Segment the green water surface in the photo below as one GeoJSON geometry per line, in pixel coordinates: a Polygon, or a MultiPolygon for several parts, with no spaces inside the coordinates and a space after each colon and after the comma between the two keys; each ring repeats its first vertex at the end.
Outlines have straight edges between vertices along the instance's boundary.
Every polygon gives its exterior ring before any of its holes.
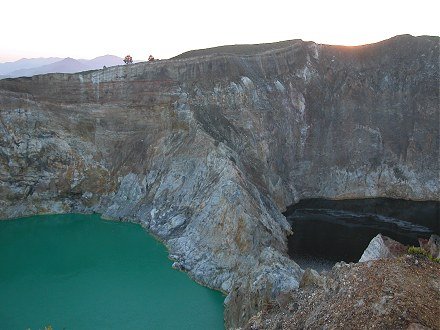
{"type": "Polygon", "coordinates": [[[0,222],[0,329],[42,329],[49,324],[55,329],[223,329],[223,297],[220,293],[198,285],[185,274],[171,268],[172,262],[168,259],[166,248],[138,225],[103,220],[97,215],[69,215],[40,216],[0,222]]]}

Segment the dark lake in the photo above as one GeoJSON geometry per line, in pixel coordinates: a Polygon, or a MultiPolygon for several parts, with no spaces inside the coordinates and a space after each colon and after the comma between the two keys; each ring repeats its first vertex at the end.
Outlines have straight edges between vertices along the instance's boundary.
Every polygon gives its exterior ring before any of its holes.
{"type": "Polygon", "coordinates": [[[337,201],[333,200],[313,199],[303,200],[292,206],[284,213],[291,225],[293,233],[288,239],[289,254],[302,268],[311,267],[319,270],[331,268],[337,261],[357,262],[373,237],[380,233],[390,237],[404,244],[418,246],[418,238],[428,238],[433,233],[440,234],[440,203],[436,201],[425,201],[421,202],[380,198],[374,199],[350,200],[337,201]]]}

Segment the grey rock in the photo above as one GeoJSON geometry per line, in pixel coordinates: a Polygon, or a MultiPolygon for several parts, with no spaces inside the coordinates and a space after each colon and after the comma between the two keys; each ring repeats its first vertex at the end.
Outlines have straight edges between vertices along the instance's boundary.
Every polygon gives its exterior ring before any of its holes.
{"type": "Polygon", "coordinates": [[[302,288],[309,286],[325,286],[325,278],[319,274],[316,270],[309,268],[305,270],[300,282],[299,287],[302,288]]]}
{"type": "Polygon", "coordinates": [[[436,258],[440,258],[440,236],[433,234],[432,234],[428,240],[423,239],[419,239],[420,247],[422,248],[433,257],[436,258]]]}
{"type": "Polygon", "coordinates": [[[247,320],[279,297],[293,293],[299,286],[299,279],[302,277],[303,271],[297,264],[270,248],[266,248],[261,255],[261,257],[248,275],[234,282],[234,286],[230,291],[225,301],[226,306],[225,313],[225,324],[226,328],[235,328],[239,327],[247,320]]]}
{"type": "Polygon", "coordinates": [[[440,236],[433,234],[430,238],[428,242],[428,246],[429,248],[428,252],[435,258],[440,258],[440,236]]]}
{"type": "Polygon", "coordinates": [[[404,245],[388,237],[379,234],[373,238],[359,260],[359,262],[363,262],[387,258],[394,258],[403,254],[407,251],[407,247],[404,245]]]}

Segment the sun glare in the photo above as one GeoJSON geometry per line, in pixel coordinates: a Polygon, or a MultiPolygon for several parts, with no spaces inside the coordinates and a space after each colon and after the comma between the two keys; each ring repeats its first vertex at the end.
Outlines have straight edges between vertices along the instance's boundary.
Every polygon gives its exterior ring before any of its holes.
{"type": "Polygon", "coordinates": [[[168,58],[188,50],[228,44],[275,42],[280,40],[301,39],[321,43],[353,46],[379,41],[399,34],[428,35],[439,35],[438,14],[439,5],[433,0],[420,1],[416,4],[411,1],[379,1],[357,2],[344,0],[299,2],[274,0],[270,1],[239,1],[227,0],[212,2],[194,0],[180,1],[130,1],[129,7],[117,2],[103,2],[80,0],[66,4],[51,0],[32,1],[28,0],[4,1],[0,6],[3,14],[0,23],[1,34],[0,61],[14,60],[24,57],[60,57],[91,58],[106,54],[112,54],[122,57],[129,53],[136,59],[143,59],[152,53],[157,58],[168,58]]]}

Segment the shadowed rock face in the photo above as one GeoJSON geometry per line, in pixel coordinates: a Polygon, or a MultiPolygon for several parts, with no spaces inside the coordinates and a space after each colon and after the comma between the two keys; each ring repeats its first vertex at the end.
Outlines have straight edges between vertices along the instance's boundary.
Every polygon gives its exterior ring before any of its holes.
{"type": "Polygon", "coordinates": [[[439,38],[400,36],[372,45],[357,47],[326,46],[298,40],[261,48],[251,48],[250,54],[239,48],[228,48],[227,55],[217,48],[217,54],[117,67],[76,74],[54,74],[0,81],[0,218],[11,218],[40,213],[79,212],[99,212],[110,218],[139,222],[167,244],[176,267],[186,270],[194,279],[208,286],[230,292],[227,325],[239,325],[255,311],[255,306],[238,310],[233,303],[241,291],[272,296],[297,287],[302,270],[286,256],[286,236],[289,226],[281,211],[298,199],[315,197],[334,198],[392,197],[419,200],[439,199],[439,38]]]}

